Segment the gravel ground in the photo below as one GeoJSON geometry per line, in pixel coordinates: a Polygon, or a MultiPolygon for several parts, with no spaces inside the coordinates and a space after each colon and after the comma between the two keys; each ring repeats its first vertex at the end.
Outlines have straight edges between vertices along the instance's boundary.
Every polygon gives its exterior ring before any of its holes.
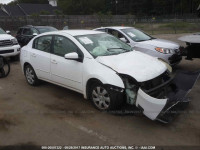
{"type": "MultiPolygon", "coordinates": [[[[180,115],[171,123],[166,125],[152,121],[140,114],[124,115],[116,115],[97,111],[89,101],[83,99],[83,96],[70,90],[44,82],[39,87],[32,87],[28,85],[21,71],[20,64],[19,62],[11,62],[11,73],[6,79],[0,79],[0,146],[17,145],[63,145],[144,145],[167,146],[200,146],[200,79],[197,83],[189,95],[191,102],[185,113],[180,115]]],[[[184,59],[175,69],[189,70],[192,71],[200,69],[200,59],[194,59],[194,61],[188,61],[184,59]]],[[[176,38],[185,34],[177,35],[157,35],[155,36],[176,41],[176,38]]],[[[178,42],[182,45],[185,44],[178,42]]]]}

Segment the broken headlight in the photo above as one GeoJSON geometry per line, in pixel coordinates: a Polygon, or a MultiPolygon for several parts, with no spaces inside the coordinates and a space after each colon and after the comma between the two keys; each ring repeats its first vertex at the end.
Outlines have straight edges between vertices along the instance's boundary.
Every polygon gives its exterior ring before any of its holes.
{"type": "Polygon", "coordinates": [[[119,74],[119,75],[123,81],[123,82],[125,86],[125,91],[127,99],[127,103],[131,105],[134,105],[136,103],[137,93],[139,89],[139,83],[133,78],[127,75],[119,74]]]}

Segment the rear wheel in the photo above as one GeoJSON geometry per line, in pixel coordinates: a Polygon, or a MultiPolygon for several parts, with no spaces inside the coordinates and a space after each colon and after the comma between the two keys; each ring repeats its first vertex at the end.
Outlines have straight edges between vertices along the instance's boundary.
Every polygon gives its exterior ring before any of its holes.
{"type": "Polygon", "coordinates": [[[96,108],[102,111],[114,110],[120,108],[121,104],[122,106],[123,98],[122,93],[117,93],[112,91],[108,88],[102,84],[98,82],[96,82],[91,86],[90,91],[90,99],[91,99],[93,103],[96,108]]]}
{"type": "Polygon", "coordinates": [[[25,70],[25,76],[27,81],[31,86],[35,86],[39,84],[39,80],[36,75],[34,69],[31,67],[33,66],[27,65],[26,64],[25,68],[24,72],[25,70]]]}

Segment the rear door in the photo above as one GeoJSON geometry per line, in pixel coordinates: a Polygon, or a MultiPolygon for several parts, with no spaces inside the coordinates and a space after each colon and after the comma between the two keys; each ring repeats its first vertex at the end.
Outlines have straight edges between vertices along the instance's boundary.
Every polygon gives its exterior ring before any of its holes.
{"type": "Polygon", "coordinates": [[[50,53],[51,49],[52,41],[53,36],[51,35],[45,35],[47,36],[42,36],[35,39],[33,43],[33,47],[30,52],[31,61],[31,65],[32,65],[38,77],[39,78],[47,80],[51,80],[50,69],[50,53]]]}

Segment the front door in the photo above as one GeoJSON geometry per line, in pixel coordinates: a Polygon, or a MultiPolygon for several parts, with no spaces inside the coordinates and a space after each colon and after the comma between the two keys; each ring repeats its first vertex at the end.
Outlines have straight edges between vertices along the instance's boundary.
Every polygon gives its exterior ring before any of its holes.
{"type": "Polygon", "coordinates": [[[54,39],[53,47],[53,51],[51,55],[51,71],[52,81],[53,81],[71,89],[81,92],[82,90],[82,76],[83,64],[84,63],[73,60],[68,60],[64,58],[65,54],[75,52],[79,54],[80,54],[79,48],[69,39],[63,36],[55,36],[54,39]]]}

